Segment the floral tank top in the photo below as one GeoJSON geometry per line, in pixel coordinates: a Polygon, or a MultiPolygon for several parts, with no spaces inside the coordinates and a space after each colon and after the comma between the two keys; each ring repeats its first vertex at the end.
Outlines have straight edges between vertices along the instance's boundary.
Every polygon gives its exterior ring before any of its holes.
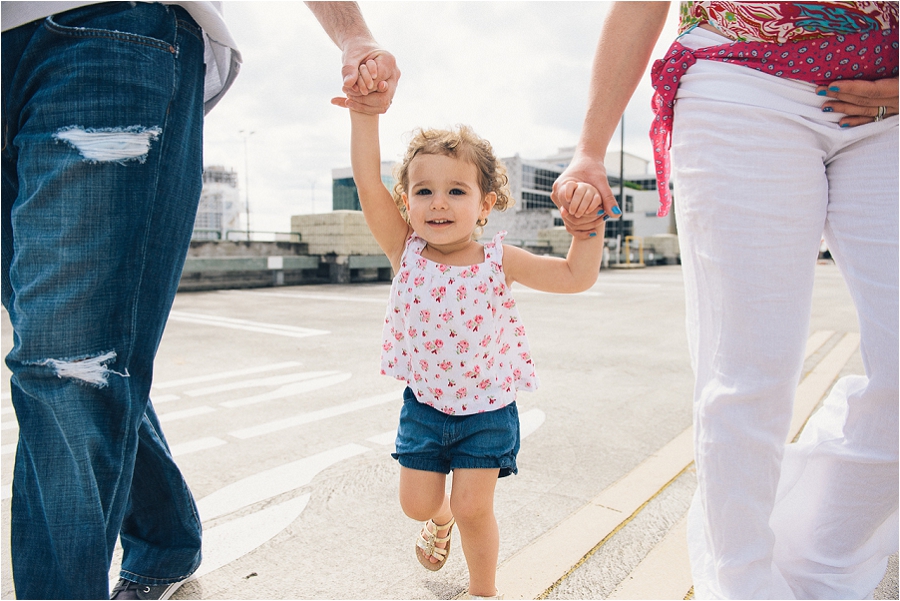
{"type": "Polygon", "coordinates": [[[686,1],[680,3],[679,35],[700,24],[707,23],[714,26],[724,36],[737,41],[779,43],[817,39],[827,35],[850,34],[896,28],[898,20],[898,2],[857,2],[845,1],[823,2],[746,2],[686,1]]]}
{"type": "Polygon", "coordinates": [[[390,298],[384,323],[381,373],[406,382],[419,401],[447,414],[464,415],[499,409],[515,401],[517,390],[536,390],[538,383],[524,328],[506,282],[502,265],[503,251],[502,242],[505,232],[501,232],[484,246],[484,263],[467,266],[452,266],[431,261],[420,255],[427,242],[415,234],[408,238],[399,269],[392,283],[390,298]]]}

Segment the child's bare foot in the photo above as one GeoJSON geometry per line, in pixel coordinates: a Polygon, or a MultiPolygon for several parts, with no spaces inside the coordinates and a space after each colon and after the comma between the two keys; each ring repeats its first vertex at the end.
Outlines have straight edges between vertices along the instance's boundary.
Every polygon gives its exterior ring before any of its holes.
{"type": "Polygon", "coordinates": [[[427,569],[434,571],[441,569],[449,556],[451,535],[452,529],[456,519],[451,518],[446,524],[438,525],[432,520],[427,521],[417,537],[415,550],[419,562],[427,569]]]}

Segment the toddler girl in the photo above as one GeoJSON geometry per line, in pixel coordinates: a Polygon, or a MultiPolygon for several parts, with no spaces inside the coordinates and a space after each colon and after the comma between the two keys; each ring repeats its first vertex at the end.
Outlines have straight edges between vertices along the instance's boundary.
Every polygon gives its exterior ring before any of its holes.
{"type": "MultiPolygon", "coordinates": [[[[519,445],[519,421],[515,402],[517,390],[534,390],[538,383],[525,334],[509,287],[515,282],[547,292],[580,292],[592,286],[598,275],[602,246],[602,231],[573,241],[566,259],[533,255],[517,247],[502,244],[503,232],[484,245],[475,240],[493,207],[501,210],[512,204],[504,168],[488,143],[464,125],[452,130],[420,130],[415,133],[399,170],[393,197],[381,181],[378,117],[350,110],[352,168],[363,212],[373,235],[390,260],[395,273],[384,328],[382,373],[407,382],[393,457],[400,461],[400,503],[407,516],[427,523],[416,536],[415,553],[420,563],[430,571],[441,569],[449,556],[453,526],[458,524],[469,572],[469,598],[499,598],[495,582],[500,537],[492,505],[497,478],[518,472],[515,461],[519,445]],[[450,496],[445,493],[446,474],[454,472],[450,496]]],[[[571,183],[566,190],[571,210],[597,211],[601,199],[592,185],[571,183]]],[[[335,105],[348,106],[346,99],[335,99],[335,105]]]]}

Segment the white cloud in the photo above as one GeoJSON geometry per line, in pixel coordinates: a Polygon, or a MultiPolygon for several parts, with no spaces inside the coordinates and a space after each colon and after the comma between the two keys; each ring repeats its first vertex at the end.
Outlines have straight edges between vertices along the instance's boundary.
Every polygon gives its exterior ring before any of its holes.
{"type": "MultiPolygon", "coordinates": [[[[361,8],[376,39],[396,56],[403,76],[391,110],[382,120],[382,150],[385,160],[401,156],[408,131],[420,126],[444,126],[465,122],[490,141],[499,155],[539,158],[576,143],[585,111],[590,64],[608,2],[361,2],[361,8]]],[[[244,143],[239,130],[256,132],[247,140],[252,229],[288,231],[290,215],[331,210],[331,168],[349,166],[349,120],[343,109],[329,105],[330,98],[340,93],[340,53],[305,6],[299,2],[228,2],[224,3],[226,19],[244,57],[243,69],[232,89],[206,119],[205,165],[221,164],[235,169],[244,184],[244,143]]],[[[626,112],[626,150],[649,158],[650,86],[645,78],[626,112]]],[[[661,56],[674,36],[676,2],[654,56],[661,56]]],[[[612,146],[618,148],[618,133],[612,146]]]]}

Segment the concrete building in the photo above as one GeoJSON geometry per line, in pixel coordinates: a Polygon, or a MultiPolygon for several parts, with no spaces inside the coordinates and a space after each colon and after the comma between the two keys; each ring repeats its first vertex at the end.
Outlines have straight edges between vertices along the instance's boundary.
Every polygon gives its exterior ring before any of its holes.
{"type": "MultiPolygon", "coordinates": [[[[352,174],[351,167],[332,169],[332,207],[333,211],[346,210],[361,210],[358,193],[352,174]]],[[[392,172],[395,162],[384,160],[381,164],[381,178],[388,190],[392,190],[396,182],[392,172]]]]}
{"type": "Polygon", "coordinates": [[[241,230],[240,217],[243,205],[240,201],[237,180],[237,173],[222,166],[211,166],[204,169],[203,174],[203,184],[192,239],[199,240],[226,240],[228,230],[241,230]]]}

